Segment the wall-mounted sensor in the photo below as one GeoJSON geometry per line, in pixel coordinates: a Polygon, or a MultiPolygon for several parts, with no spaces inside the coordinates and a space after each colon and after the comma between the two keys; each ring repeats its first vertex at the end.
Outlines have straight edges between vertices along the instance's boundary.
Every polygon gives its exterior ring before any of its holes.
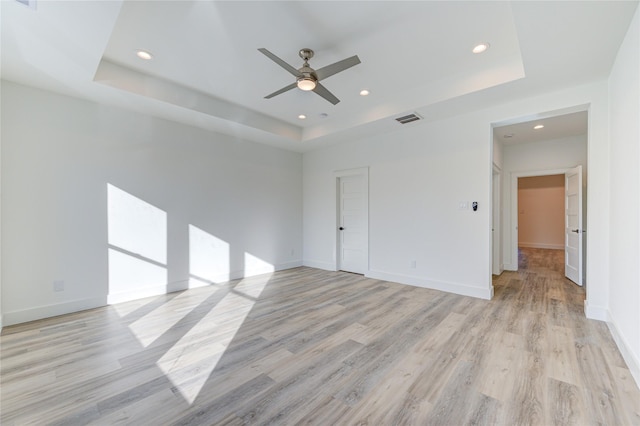
{"type": "Polygon", "coordinates": [[[478,202],[474,202],[476,201],[472,202],[472,207],[473,211],[477,211],[478,207],[478,202]]]}

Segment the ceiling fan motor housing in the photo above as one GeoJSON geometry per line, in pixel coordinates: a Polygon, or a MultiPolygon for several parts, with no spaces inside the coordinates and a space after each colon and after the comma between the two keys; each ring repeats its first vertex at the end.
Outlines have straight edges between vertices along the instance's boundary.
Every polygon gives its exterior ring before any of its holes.
{"type": "Polygon", "coordinates": [[[314,52],[312,49],[306,48],[304,48],[299,51],[299,56],[306,62],[314,56],[314,52]]]}

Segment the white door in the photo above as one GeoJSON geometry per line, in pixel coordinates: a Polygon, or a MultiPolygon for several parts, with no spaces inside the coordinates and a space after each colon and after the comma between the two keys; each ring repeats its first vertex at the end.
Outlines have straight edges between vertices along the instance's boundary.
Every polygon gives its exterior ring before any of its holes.
{"type": "Polygon", "coordinates": [[[339,200],[338,213],[338,270],[363,274],[368,270],[368,179],[365,173],[356,174],[338,177],[338,196],[339,200]]]}
{"type": "Polygon", "coordinates": [[[583,238],[582,207],[582,167],[580,166],[565,173],[565,276],[582,287],[582,272],[583,246],[582,242],[583,238]]]}

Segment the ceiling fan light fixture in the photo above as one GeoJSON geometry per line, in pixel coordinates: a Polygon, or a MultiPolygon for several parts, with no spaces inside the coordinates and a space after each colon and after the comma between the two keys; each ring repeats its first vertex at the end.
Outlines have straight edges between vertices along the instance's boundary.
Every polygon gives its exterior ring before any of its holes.
{"type": "Polygon", "coordinates": [[[307,77],[304,77],[297,80],[297,87],[302,90],[305,91],[310,91],[314,90],[317,84],[315,80],[311,78],[307,77]]]}

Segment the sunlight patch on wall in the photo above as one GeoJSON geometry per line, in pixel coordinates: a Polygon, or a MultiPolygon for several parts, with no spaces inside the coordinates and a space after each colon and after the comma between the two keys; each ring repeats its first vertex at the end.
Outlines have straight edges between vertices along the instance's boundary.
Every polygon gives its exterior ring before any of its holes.
{"type": "Polygon", "coordinates": [[[245,251],[244,256],[244,276],[247,277],[267,273],[272,273],[275,269],[273,265],[245,251]]]}
{"type": "Polygon", "coordinates": [[[107,184],[108,204],[108,256],[109,286],[107,302],[111,304],[166,292],[168,278],[167,269],[167,213],[160,209],[110,184],[107,184]]]}
{"type": "Polygon", "coordinates": [[[110,303],[117,303],[115,295],[126,293],[133,295],[139,291],[167,284],[167,269],[163,267],[113,249],[109,248],[108,252],[109,272],[109,295],[113,297],[110,303]]]}
{"type": "Polygon", "coordinates": [[[196,287],[204,284],[224,282],[230,280],[230,247],[228,243],[193,225],[189,225],[189,270],[192,277],[190,281],[189,287],[196,287]]]}
{"type": "Polygon", "coordinates": [[[108,244],[166,265],[167,261],[167,214],[162,210],[108,183],[108,244]]]}

